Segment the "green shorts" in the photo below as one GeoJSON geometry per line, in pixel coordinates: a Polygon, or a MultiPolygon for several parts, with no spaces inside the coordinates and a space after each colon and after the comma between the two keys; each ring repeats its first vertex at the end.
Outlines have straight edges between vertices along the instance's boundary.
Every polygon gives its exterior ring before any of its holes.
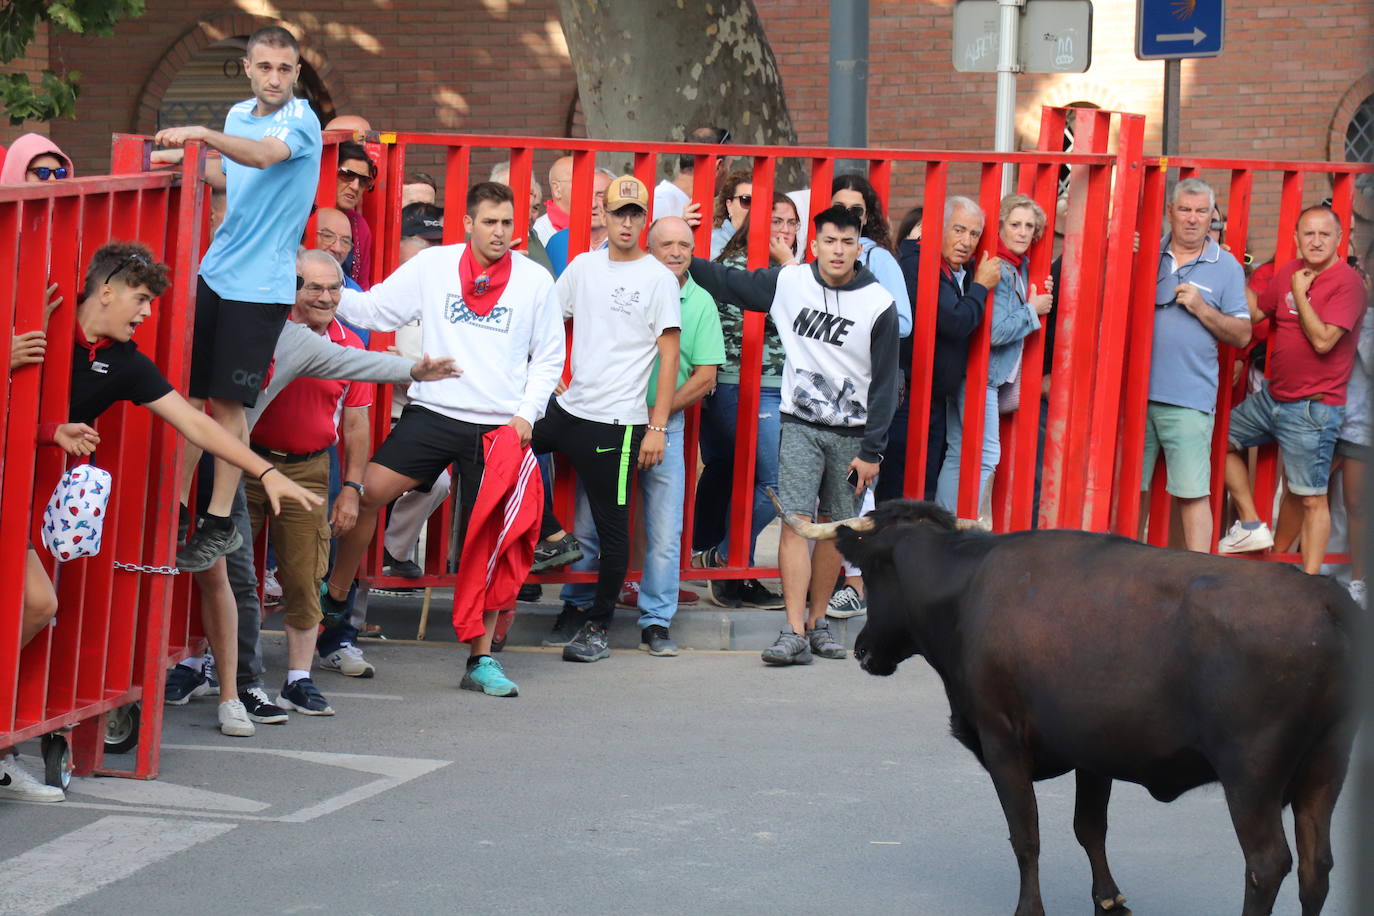
{"type": "Polygon", "coordinates": [[[1215,415],[1194,409],[1151,401],[1148,405],[1141,490],[1148,490],[1159,451],[1163,449],[1167,473],[1167,492],[1176,498],[1191,499],[1209,496],[1210,490],[1212,438],[1215,415]]]}

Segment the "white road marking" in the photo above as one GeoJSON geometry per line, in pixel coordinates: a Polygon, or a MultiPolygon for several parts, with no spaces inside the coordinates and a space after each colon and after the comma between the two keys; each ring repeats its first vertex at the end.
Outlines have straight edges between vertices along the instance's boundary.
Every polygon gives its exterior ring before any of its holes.
{"type": "Polygon", "coordinates": [[[163,859],[234,829],[235,824],[125,816],[107,816],[37,847],[0,864],[0,886],[3,890],[3,911],[9,916],[38,916],[75,901],[163,859]]]}
{"type": "Polygon", "coordinates": [[[346,698],[391,701],[403,701],[406,697],[398,695],[347,692],[328,690],[328,698],[342,697],[346,698]]]}
{"type": "Polygon", "coordinates": [[[193,787],[180,785],[162,780],[148,780],[74,777],[68,793],[128,804],[204,810],[209,811],[250,814],[261,812],[270,807],[269,803],[193,787]]]}

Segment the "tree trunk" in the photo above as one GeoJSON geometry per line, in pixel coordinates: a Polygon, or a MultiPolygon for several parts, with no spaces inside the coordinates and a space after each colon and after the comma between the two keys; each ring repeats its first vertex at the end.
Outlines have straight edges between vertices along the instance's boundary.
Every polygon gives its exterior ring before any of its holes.
{"type": "MultiPolygon", "coordinates": [[[[752,0],[662,0],[635,4],[622,0],[558,0],[561,22],[577,77],[581,104],[589,137],[630,140],[683,140],[689,130],[699,127],[729,128],[732,143],[795,146],[797,141],[774,55],[752,0]]],[[[779,163],[777,181],[780,188],[793,187],[806,180],[798,162],[779,163]]]]}

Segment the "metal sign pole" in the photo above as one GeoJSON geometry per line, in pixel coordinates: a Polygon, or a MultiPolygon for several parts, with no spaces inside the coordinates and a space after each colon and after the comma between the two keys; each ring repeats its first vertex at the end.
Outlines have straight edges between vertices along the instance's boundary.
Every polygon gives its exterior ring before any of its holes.
{"type": "Polygon", "coordinates": [[[1180,149],[1181,63],[1179,59],[1166,59],[1164,63],[1163,120],[1162,156],[1170,156],[1179,155],[1180,149]]]}
{"type": "MultiPolygon", "coordinates": [[[[1014,125],[1016,102],[1017,74],[1021,68],[1018,54],[1019,44],[1019,24],[1020,8],[1026,0],[998,0],[999,28],[994,149],[999,152],[1012,152],[1015,144],[1014,125]]],[[[1013,167],[1005,166],[1002,170],[1002,191],[1003,197],[1014,189],[1013,167]]]]}

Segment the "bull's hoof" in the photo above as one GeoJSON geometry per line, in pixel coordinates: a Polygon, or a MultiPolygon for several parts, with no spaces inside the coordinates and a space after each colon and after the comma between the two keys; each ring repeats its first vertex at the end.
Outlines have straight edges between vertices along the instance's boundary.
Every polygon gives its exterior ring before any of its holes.
{"type": "Polygon", "coordinates": [[[1121,894],[1116,894],[1115,896],[1101,899],[1097,901],[1097,908],[1099,912],[1110,913],[1114,916],[1131,916],[1131,910],[1125,906],[1126,900],[1125,896],[1121,894]]]}

